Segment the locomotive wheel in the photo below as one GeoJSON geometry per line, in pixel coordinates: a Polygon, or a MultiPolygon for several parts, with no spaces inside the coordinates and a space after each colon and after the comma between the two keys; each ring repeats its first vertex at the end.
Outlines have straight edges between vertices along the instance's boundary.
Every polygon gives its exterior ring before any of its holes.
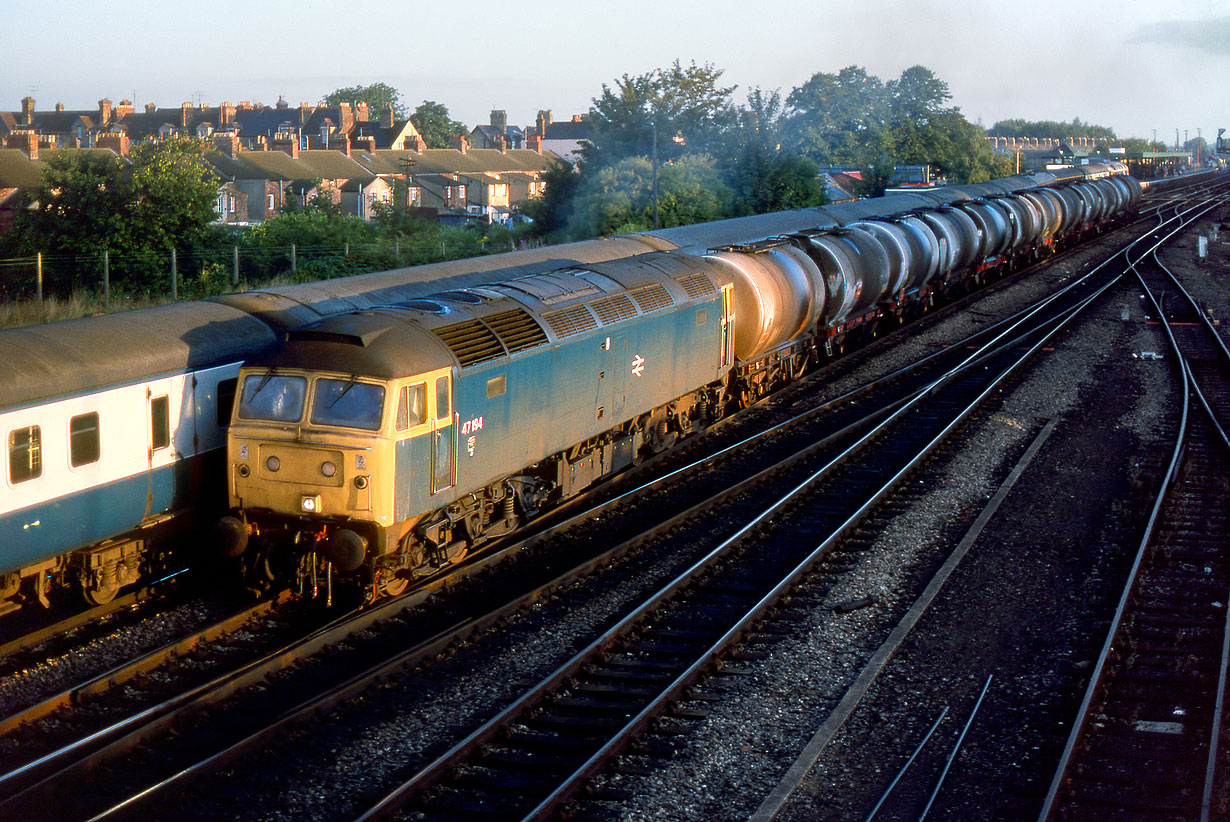
{"type": "Polygon", "coordinates": [[[104,605],[112,601],[118,593],[118,587],[90,587],[83,585],[82,590],[83,595],[86,602],[92,605],[104,605]]]}
{"type": "Polygon", "coordinates": [[[377,571],[374,586],[378,596],[397,597],[406,591],[410,583],[410,579],[397,576],[393,570],[385,568],[377,571]]]}

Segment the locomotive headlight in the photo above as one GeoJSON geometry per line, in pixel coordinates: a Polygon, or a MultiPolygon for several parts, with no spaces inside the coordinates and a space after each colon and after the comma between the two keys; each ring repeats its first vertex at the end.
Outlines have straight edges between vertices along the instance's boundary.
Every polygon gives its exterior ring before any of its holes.
{"type": "Polygon", "coordinates": [[[247,478],[250,474],[250,470],[248,465],[240,463],[237,467],[237,471],[238,475],[242,478],[247,478]]]}
{"type": "Polygon", "coordinates": [[[271,472],[277,472],[280,468],[280,459],[276,456],[270,456],[266,462],[267,469],[271,472]]]}
{"type": "Polygon", "coordinates": [[[321,474],[325,477],[333,477],[336,473],[336,467],[333,462],[325,461],[320,467],[321,474]]]}
{"type": "Polygon", "coordinates": [[[360,490],[366,489],[368,486],[368,478],[365,476],[357,476],[354,481],[355,487],[360,490]]]}
{"type": "Polygon", "coordinates": [[[301,498],[301,512],[311,514],[319,513],[320,509],[320,497],[313,495],[306,495],[301,498]]]}

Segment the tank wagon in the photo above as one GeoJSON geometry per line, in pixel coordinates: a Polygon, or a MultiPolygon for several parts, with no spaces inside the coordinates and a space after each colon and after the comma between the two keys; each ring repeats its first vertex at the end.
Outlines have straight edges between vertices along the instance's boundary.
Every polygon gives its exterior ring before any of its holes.
{"type": "Polygon", "coordinates": [[[54,587],[75,587],[92,603],[108,602],[126,584],[172,568],[168,549],[196,529],[198,512],[211,524],[225,505],[225,435],[241,361],[269,348],[290,329],[331,314],[407,300],[438,290],[651,252],[664,247],[664,241],[649,236],[598,240],[230,295],[213,299],[0,331],[0,473],[0,615],[28,602],[48,603],[47,595],[54,587]]]}
{"type": "Polygon", "coordinates": [[[937,297],[1086,237],[1135,209],[1140,189],[1120,166],[1106,165],[1067,174],[1031,175],[977,185],[665,230],[644,235],[664,250],[462,287],[386,306],[333,315],[290,331],[281,343],[244,363],[228,439],[227,486],[231,511],[216,524],[224,551],[254,570],[286,569],[308,587],[337,572],[362,582],[371,596],[397,594],[413,579],[455,562],[488,537],[506,533],[531,516],[784,385],[842,347],[923,310],[937,297]]]}

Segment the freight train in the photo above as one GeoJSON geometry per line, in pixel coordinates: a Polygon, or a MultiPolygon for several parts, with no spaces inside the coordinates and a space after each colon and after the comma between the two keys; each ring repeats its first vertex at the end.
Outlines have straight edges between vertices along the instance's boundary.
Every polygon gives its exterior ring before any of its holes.
{"type": "Polygon", "coordinates": [[[582,264],[571,263],[328,316],[289,330],[279,343],[248,359],[239,372],[225,468],[230,511],[215,526],[221,550],[250,568],[277,569],[306,583],[339,574],[360,582],[371,597],[399,594],[414,579],[455,563],[483,541],[518,528],[526,519],[765,396],[846,347],[926,309],[933,300],[1088,236],[1135,211],[1141,187],[1115,163],[836,205],[637,234],[656,250],[582,264]]]}

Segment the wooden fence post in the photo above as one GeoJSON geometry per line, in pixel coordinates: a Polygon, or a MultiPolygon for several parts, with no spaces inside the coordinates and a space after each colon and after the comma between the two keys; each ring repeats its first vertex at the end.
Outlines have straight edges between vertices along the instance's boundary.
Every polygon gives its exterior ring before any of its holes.
{"type": "Polygon", "coordinates": [[[176,249],[171,249],[171,264],[172,286],[172,302],[178,301],[178,283],[177,258],[176,249]]]}

